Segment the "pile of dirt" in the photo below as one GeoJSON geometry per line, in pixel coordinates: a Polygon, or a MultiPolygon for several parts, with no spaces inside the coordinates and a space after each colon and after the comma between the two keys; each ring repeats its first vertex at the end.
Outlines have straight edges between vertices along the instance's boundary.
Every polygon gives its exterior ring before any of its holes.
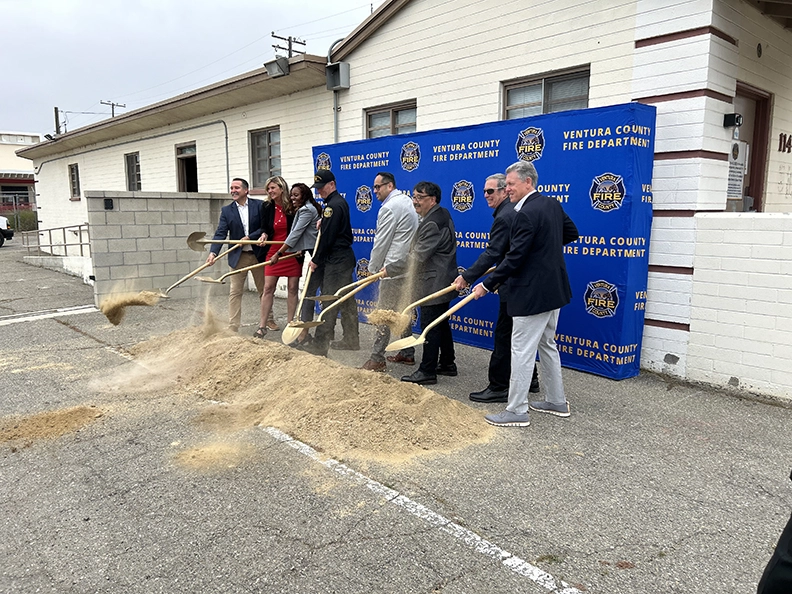
{"type": "Polygon", "coordinates": [[[213,334],[201,327],[178,331],[137,345],[130,350],[151,376],[144,382],[154,387],[169,384],[168,391],[227,404],[205,409],[197,421],[214,430],[236,430],[257,425],[274,426],[332,456],[395,462],[408,460],[423,454],[456,451],[470,444],[488,441],[493,432],[475,409],[417,385],[401,382],[389,376],[351,368],[268,341],[263,342],[226,332],[213,334]]]}
{"type": "Polygon", "coordinates": [[[103,300],[100,304],[99,309],[113,325],[118,325],[123,319],[125,315],[127,306],[133,306],[137,305],[150,306],[157,304],[162,296],[160,293],[149,291],[142,291],[138,293],[113,294],[103,300]]]}
{"type": "Polygon", "coordinates": [[[34,441],[51,438],[59,437],[65,434],[76,431],[103,415],[101,410],[93,406],[78,406],[71,408],[53,411],[45,411],[40,413],[24,416],[13,416],[0,419],[0,443],[12,441],[20,441],[28,445],[34,441]]]}

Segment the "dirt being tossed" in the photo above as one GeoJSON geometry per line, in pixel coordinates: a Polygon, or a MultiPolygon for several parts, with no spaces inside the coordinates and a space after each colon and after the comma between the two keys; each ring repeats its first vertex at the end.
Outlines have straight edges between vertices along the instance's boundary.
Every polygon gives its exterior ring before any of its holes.
{"type": "Polygon", "coordinates": [[[100,304],[99,309],[113,325],[118,325],[123,319],[126,313],[126,307],[139,305],[144,306],[152,306],[158,303],[162,296],[160,293],[149,291],[142,291],[137,293],[114,294],[104,299],[100,304]]]}
{"type": "Polygon", "coordinates": [[[392,310],[380,309],[375,309],[368,314],[367,318],[370,323],[374,325],[387,325],[394,334],[401,334],[412,322],[412,317],[408,314],[402,314],[392,310]]]}
{"type": "Polygon", "coordinates": [[[259,341],[226,332],[208,335],[203,328],[190,328],[133,346],[132,353],[150,373],[160,377],[151,379],[150,385],[161,387],[168,378],[168,391],[216,402],[205,407],[197,419],[206,429],[234,431],[259,425],[274,426],[332,456],[374,460],[391,463],[407,461],[421,455],[459,450],[471,444],[488,441],[494,431],[481,419],[481,413],[462,403],[442,396],[421,386],[401,382],[387,375],[351,368],[269,341],[259,341]]]}

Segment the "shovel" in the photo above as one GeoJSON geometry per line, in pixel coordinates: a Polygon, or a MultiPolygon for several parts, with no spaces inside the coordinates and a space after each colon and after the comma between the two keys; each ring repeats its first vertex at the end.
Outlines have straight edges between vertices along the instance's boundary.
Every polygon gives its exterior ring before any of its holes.
{"type": "Polygon", "coordinates": [[[430,323],[416,339],[411,336],[391,342],[385,349],[387,351],[397,351],[402,349],[414,347],[424,343],[428,332],[435,326],[447,318],[460,309],[469,302],[475,298],[475,293],[471,293],[442,315],[430,323]]]}
{"type": "MultiPolygon", "coordinates": [[[[408,305],[401,313],[402,317],[408,314],[410,310],[422,304],[457,289],[453,283],[447,287],[420,299],[419,300],[408,305]]],[[[480,276],[483,276],[489,274],[495,270],[495,267],[491,267],[480,276]]]]}
{"type": "Polygon", "coordinates": [[[285,242],[279,241],[269,241],[261,242],[258,240],[231,240],[227,239],[221,240],[207,240],[202,238],[207,234],[203,232],[192,232],[187,239],[187,244],[190,249],[194,251],[201,252],[205,251],[205,244],[219,244],[254,245],[258,246],[265,245],[281,245],[285,242]]]}
{"type": "MultiPolygon", "coordinates": [[[[267,260],[267,261],[246,267],[237,270],[233,270],[223,275],[217,279],[213,279],[209,277],[196,277],[198,281],[219,284],[224,284],[224,279],[232,275],[249,271],[261,267],[267,266],[271,264],[271,260],[267,260]]],[[[286,255],[279,258],[280,261],[299,256],[302,252],[298,252],[286,255]]]]}
{"type": "MultiPolygon", "coordinates": [[[[292,319],[283,330],[281,337],[284,344],[288,345],[296,341],[303,329],[302,327],[296,326],[299,322],[292,319]]],[[[305,300],[309,284],[313,270],[309,265],[302,293],[299,302],[295,311],[297,316],[300,314],[304,300],[305,300]]],[[[318,230],[313,253],[315,254],[318,247],[321,236],[321,230],[318,230]]]]}
{"type": "Polygon", "coordinates": [[[327,312],[334,308],[353,296],[358,292],[377,281],[382,277],[377,274],[364,278],[365,282],[361,283],[359,282],[356,288],[324,307],[317,319],[313,321],[303,322],[296,322],[289,325],[295,328],[309,328],[321,325],[325,322],[324,317],[327,312]]]}
{"type": "MultiPolygon", "coordinates": [[[[196,275],[198,273],[211,265],[210,263],[205,263],[169,287],[164,291],[160,291],[158,297],[163,298],[169,298],[168,293],[177,286],[196,275]]],[[[238,244],[223,252],[216,256],[214,262],[224,257],[236,249],[240,248],[242,246],[238,244]]]]}
{"type": "Polygon", "coordinates": [[[308,298],[320,302],[330,302],[338,300],[343,292],[379,279],[385,276],[385,271],[381,271],[377,273],[366,277],[348,285],[341,287],[333,295],[322,295],[310,297],[308,298]]]}

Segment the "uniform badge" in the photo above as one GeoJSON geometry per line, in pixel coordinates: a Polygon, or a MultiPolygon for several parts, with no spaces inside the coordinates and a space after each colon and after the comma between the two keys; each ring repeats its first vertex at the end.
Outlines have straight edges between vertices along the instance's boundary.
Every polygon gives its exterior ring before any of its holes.
{"type": "Polygon", "coordinates": [[[333,211],[332,207],[328,206],[324,207],[323,216],[325,218],[329,218],[333,215],[333,211]]]}

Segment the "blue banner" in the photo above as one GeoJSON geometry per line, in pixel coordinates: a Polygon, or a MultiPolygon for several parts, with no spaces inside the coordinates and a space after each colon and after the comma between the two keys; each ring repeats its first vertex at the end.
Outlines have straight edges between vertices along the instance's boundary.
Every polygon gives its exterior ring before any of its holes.
{"type": "MultiPolygon", "coordinates": [[[[572,302],[562,309],[556,339],[563,366],[617,379],[638,375],[646,299],[649,245],[652,217],[652,176],[656,109],[652,105],[629,104],[564,112],[484,124],[314,147],[315,169],[331,169],[336,177],[338,190],[349,201],[359,271],[365,271],[373,243],[379,204],[371,188],[378,171],[394,173],[398,188],[410,195],[415,183],[425,180],[438,184],[442,190],[441,204],[452,213],[456,229],[459,267],[471,265],[486,247],[493,216],[481,192],[487,176],[500,172],[519,159],[533,162],[539,174],[538,191],[557,199],[579,228],[580,240],[566,246],[565,255],[573,293],[572,302]]],[[[491,349],[499,297],[490,294],[458,311],[450,320],[456,342],[491,349]]],[[[376,287],[356,294],[361,320],[376,307],[376,287]]]]}

